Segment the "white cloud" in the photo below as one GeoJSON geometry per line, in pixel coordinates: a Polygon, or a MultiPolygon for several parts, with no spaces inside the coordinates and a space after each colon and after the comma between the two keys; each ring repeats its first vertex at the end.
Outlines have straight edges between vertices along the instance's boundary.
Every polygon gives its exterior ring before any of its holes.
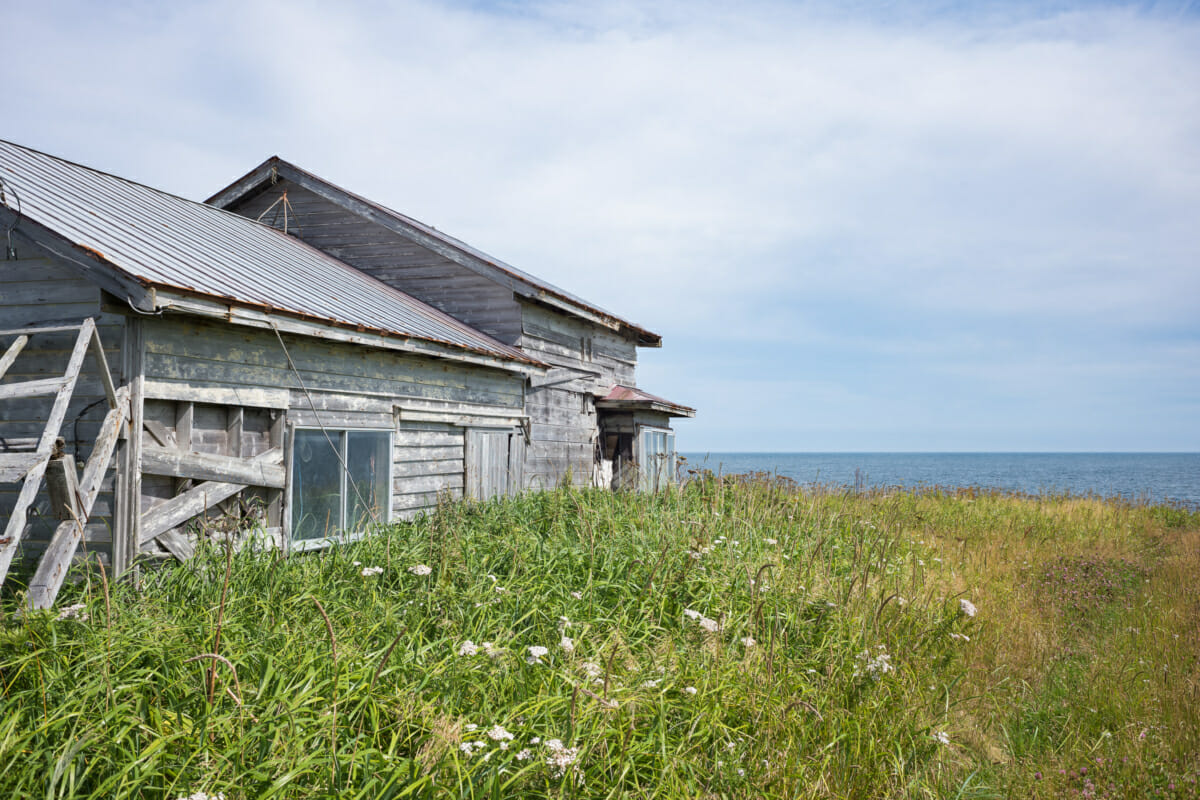
{"type": "MultiPolygon", "coordinates": [[[[715,338],[734,337],[748,347],[841,348],[847,361],[830,379],[878,406],[887,402],[856,377],[854,364],[885,348],[922,374],[937,374],[945,339],[972,341],[985,371],[1005,340],[1034,353],[1064,323],[1109,345],[1160,325],[1196,338],[1200,309],[1200,236],[1194,230],[1200,192],[1200,24],[1196,17],[1100,5],[1053,12],[998,4],[974,15],[785,3],[545,4],[491,7],[412,3],[234,3],[132,5],[97,13],[89,5],[27,4],[7,13],[8,138],[193,197],[203,197],[273,153],[453,234],[667,335],[667,350],[649,356],[653,371],[673,353],[696,360],[715,338]]],[[[1144,342],[1123,349],[1130,375],[1163,351],[1144,342]]],[[[732,405],[693,424],[734,429],[741,423],[732,405]]],[[[755,384],[757,396],[796,403],[800,395],[755,384]]],[[[685,403],[690,383],[651,387],[685,403]]],[[[1195,376],[1179,378],[1172,391],[1197,397],[1195,376]]],[[[1194,421],[1185,436],[1200,447],[1194,421]]],[[[1060,358],[1087,361],[1082,349],[1060,358]]]]}

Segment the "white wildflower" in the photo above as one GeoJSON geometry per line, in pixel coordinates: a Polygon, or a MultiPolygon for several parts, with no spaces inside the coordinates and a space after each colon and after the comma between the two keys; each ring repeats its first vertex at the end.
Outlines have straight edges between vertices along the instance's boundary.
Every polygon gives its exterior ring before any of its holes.
{"type": "Polygon", "coordinates": [[[524,761],[529,760],[532,756],[532,752],[527,748],[520,750],[514,757],[519,761],[524,761]]]}
{"type": "Polygon", "coordinates": [[[710,632],[717,632],[720,628],[719,623],[715,620],[705,617],[701,617],[699,624],[702,628],[710,632]]]}
{"type": "Polygon", "coordinates": [[[651,679],[643,682],[642,686],[645,688],[655,688],[659,685],[660,681],[659,679],[651,679]]]}
{"type": "Polygon", "coordinates": [[[754,647],[757,643],[755,639],[751,637],[747,636],[741,639],[742,644],[747,648],[754,647]]]}
{"type": "Polygon", "coordinates": [[[478,725],[474,723],[468,723],[464,725],[464,729],[469,732],[472,732],[478,729],[478,725]]]}
{"type": "Polygon", "coordinates": [[[408,571],[412,574],[419,576],[426,576],[431,574],[432,570],[429,566],[422,564],[417,564],[408,568],[408,571]]]}
{"type": "Polygon", "coordinates": [[[530,743],[534,745],[538,745],[541,741],[540,737],[535,737],[530,738],[530,743]]]}
{"type": "Polygon", "coordinates": [[[950,740],[947,734],[943,731],[939,731],[933,734],[933,738],[939,743],[947,746],[950,744],[950,740]]]}
{"type": "Polygon", "coordinates": [[[481,646],[486,654],[493,659],[499,659],[504,653],[503,649],[490,642],[483,642],[481,646]]]}
{"type": "Polygon", "coordinates": [[[581,666],[585,674],[590,678],[596,678],[603,674],[603,668],[598,664],[594,662],[584,662],[581,666]]]}
{"type": "Polygon", "coordinates": [[[222,791],[215,794],[209,794],[202,791],[198,791],[187,796],[178,798],[178,800],[225,800],[225,795],[222,791]]]}
{"type": "Polygon", "coordinates": [[[687,617],[691,619],[698,620],[703,617],[701,613],[692,609],[685,609],[683,613],[687,617]]]}
{"type": "Polygon", "coordinates": [[[964,634],[953,632],[949,634],[950,638],[955,640],[970,641],[970,637],[964,634]]]}
{"type": "Polygon", "coordinates": [[[765,541],[767,545],[774,546],[778,544],[777,539],[773,538],[766,538],[765,541]]]}
{"type": "Polygon", "coordinates": [[[693,686],[688,686],[683,690],[690,695],[696,695],[698,690],[693,686]]]}
{"type": "Polygon", "coordinates": [[[546,746],[550,753],[546,760],[546,764],[554,769],[554,777],[559,778],[563,777],[569,769],[579,770],[576,764],[579,752],[577,748],[565,748],[559,739],[553,739],[546,742],[546,746]]]}
{"type": "Polygon", "coordinates": [[[361,562],[356,560],[352,562],[352,565],[356,567],[361,566],[361,562]]]}
{"type": "Polygon", "coordinates": [[[89,615],[84,611],[87,605],[80,603],[68,606],[62,609],[56,619],[59,621],[72,619],[76,619],[81,622],[89,620],[89,615]]]}
{"type": "Polygon", "coordinates": [[[962,597],[959,602],[959,607],[961,612],[968,617],[975,617],[977,612],[976,606],[970,601],[962,597]]]}
{"type": "Polygon", "coordinates": [[[856,658],[860,663],[853,673],[856,677],[864,674],[873,680],[878,680],[884,675],[895,670],[894,666],[890,662],[890,656],[886,653],[884,645],[877,647],[881,652],[873,656],[869,650],[862,651],[856,658]]]}
{"type": "Polygon", "coordinates": [[[549,651],[547,648],[539,645],[540,646],[531,646],[527,648],[528,654],[526,661],[530,664],[538,664],[542,663],[541,658],[547,655],[549,651]]]}
{"type": "Polygon", "coordinates": [[[473,656],[477,654],[479,648],[470,640],[465,640],[460,646],[458,650],[458,656],[473,656]]]}
{"type": "Polygon", "coordinates": [[[514,739],[513,735],[502,726],[497,724],[487,731],[487,736],[495,741],[504,741],[514,739]]]}
{"type": "Polygon", "coordinates": [[[464,742],[459,745],[460,751],[467,755],[471,755],[473,751],[472,743],[468,742],[464,742]]]}
{"type": "Polygon", "coordinates": [[[569,637],[563,636],[559,645],[564,652],[570,654],[574,649],[574,643],[569,637]]]}
{"type": "Polygon", "coordinates": [[[363,567],[360,573],[363,577],[370,577],[384,573],[383,572],[385,568],[376,566],[377,567],[363,567]]]}
{"type": "Polygon", "coordinates": [[[569,593],[574,599],[581,600],[582,598],[582,593],[578,591],[573,591],[569,593]]]}

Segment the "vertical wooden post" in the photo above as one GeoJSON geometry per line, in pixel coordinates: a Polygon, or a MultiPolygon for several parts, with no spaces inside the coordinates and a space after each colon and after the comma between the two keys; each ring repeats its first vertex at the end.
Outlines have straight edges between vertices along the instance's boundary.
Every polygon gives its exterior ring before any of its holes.
{"type": "Polygon", "coordinates": [[[124,336],[121,354],[123,382],[130,388],[130,420],[118,463],[117,479],[114,493],[115,497],[112,560],[113,576],[119,576],[129,569],[137,556],[141,524],[141,462],[145,341],[143,323],[137,316],[125,317],[124,336]]]}

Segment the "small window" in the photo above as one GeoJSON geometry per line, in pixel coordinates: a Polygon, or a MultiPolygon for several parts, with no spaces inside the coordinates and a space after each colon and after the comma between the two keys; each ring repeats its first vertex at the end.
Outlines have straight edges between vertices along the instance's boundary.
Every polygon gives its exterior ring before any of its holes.
{"type": "Polygon", "coordinates": [[[675,433],[669,429],[641,426],[639,430],[637,456],[640,488],[644,490],[655,491],[668,485],[673,482],[675,471],[675,433]]]}
{"type": "Polygon", "coordinates": [[[361,534],[372,521],[387,522],[390,509],[391,463],[391,431],[365,430],[320,430],[298,429],[294,432],[291,495],[291,539],[296,543],[316,542],[361,534]]]}

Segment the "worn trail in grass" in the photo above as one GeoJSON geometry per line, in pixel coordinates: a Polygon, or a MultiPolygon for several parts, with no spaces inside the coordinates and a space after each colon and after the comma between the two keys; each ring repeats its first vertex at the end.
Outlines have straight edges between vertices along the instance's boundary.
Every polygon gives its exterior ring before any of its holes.
{"type": "Polygon", "coordinates": [[[974,494],[805,492],[771,481],[707,479],[655,496],[561,490],[498,503],[449,505],[438,514],[317,555],[208,551],[186,566],[143,573],[141,586],[108,586],[99,572],[63,594],[58,611],[17,616],[17,596],[6,597],[0,638],[0,791],[10,796],[179,798],[198,792],[227,797],[1028,797],[1195,797],[1200,764],[1200,628],[1200,515],[1163,507],[1137,507],[1091,500],[974,494]]]}

